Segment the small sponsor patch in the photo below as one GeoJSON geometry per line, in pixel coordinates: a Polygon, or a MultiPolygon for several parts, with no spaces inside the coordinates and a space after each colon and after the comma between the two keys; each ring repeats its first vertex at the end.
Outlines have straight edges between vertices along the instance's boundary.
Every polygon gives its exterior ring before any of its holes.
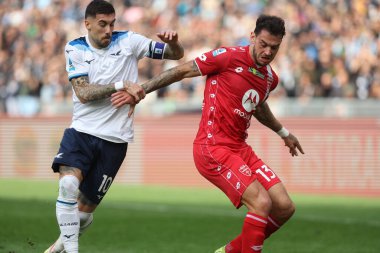
{"type": "Polygon", "coordinates": [[[214,56],[215,57],[221,54],[226,52],[227,50],[224,48],[220,48],[215,50],[212,52],[213,57],[214,56]]]}
{"type": "Polygon", "coordinates": [[[204,54],[203,54],[198,58],[202,61],[206,61],[207,59],[206,55],[204,54]]]}
{"type": "Polygon", "coordinates": [[[249,67],[248,71],[249,69],[249,73],[250,72],[254,75],[255,75],[261,78],[262,79],[266,78],[265,77],[265,75],[260,72],[256,69],[252,67],[249,67]]]}
{"type": "Polygon", "coordinates": [[[162,54],[162,51],[164,51],[160,48],[155,48],[154,53],[157,54],[162,54]]]}
{"type": "Polygon", "coordinates": [[[165,43],[155,42],[153,43],[152,44],[153,48],[152,49],[152,56],[151,54],[150,58],[155,59],[162,59],[163,57],[165,45],[165,43]]]}

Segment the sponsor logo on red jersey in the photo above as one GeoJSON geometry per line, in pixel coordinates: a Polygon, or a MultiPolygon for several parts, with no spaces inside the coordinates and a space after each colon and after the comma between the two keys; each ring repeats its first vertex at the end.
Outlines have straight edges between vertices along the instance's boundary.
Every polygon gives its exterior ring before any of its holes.
{"type": "Polygon", "coordinates": [[[212,55],[215,57],[226,52],[227,50],[224,48],[220,48],[215,50],[212,52],[212,55]]]}
{"type": "Polygon", "coordinates": [[[256,69],[252,67],[249,67],[248,71],[252,73],[253,75],[257,76],[262,79],[266,78],[265,77],[265,75],[261,73],[261,72],[256,69]]]}
{"type": "Polygon", "coordinates": [[[244,109],[248,112],[252,112],[255,109],[259,102],[260,98],[260,97],[257,91],[253,89],[249,89],[251,90],[246,91],[242,99],[242,105],[244,109]]]}

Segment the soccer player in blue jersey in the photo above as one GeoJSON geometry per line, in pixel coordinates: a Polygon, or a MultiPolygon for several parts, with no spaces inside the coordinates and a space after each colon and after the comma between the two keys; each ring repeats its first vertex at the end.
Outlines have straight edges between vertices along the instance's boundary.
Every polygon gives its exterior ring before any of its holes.
{"type": "Polygon", "coordinates": [[[138,61],[145,57],[156,59],[170,59],[177,60],[183,57],[184,51],[178,39],[178,34],[174,31],[166,31],[156,34],[162,42],[157,42],[130,31],[114,31],[115,17],[115,10],[111,3],[101,0],[90,2],[85,11],[85,26],[88,31],[87,35],[68,42],[65,47],[66,69],[73,88],[73,100],[74,106],[71,126],[65,130],[58,152],[53,161],[52,169],[59,174],[59,191],[56,206],[56,215],[60,231],[60,235],[57,241],[47,249],[44,253],[77,253],[79,249],[78,239],[80,234],[92,224],[94,211],[110,187],[126,155],[128,143],[133,140],[133,106],[127,105],[115,109],[111,102],[111,95],[118,91],[124,92],[124,98],[133,104],[139,102],[145,95],[144,90],[137,84],[138,74],[138,61]],[[127,94],[130,89],[134,90],[135,98],[127,94]]]}

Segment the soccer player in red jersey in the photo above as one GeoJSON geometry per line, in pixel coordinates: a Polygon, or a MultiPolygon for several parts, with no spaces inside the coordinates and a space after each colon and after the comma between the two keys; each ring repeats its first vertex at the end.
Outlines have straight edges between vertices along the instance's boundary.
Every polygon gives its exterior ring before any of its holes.
{"type": "MultiPolygon", "coordinates": [[[[168,70],[143,84],[143,89],[148,93],[183,79],[207,74],[201,122],[193,146],[194,161],[198,170],[204,177],[223,191],[237,208],[243,205],[247,207],[248,211],[245,218],[241,234],[224,246],[215,253],[236,253],[261,252],[264,240],[281,227],[293,214],[295,210],[294,204],[290,198],[284,185],[272,169],[260,159],[246,142],[247,133],[252,115],[261,123],[281,136],[291,155],[298,156],[298,152],[304,153],[296,137],[287,130],[273,115],[266,101],[271,91],[275,89],[279,82],[278,77],[269,64],[277,54],[285,32],[285,25],[283,19],[275,16],[262,15],[257,19],[255,30],[250,34],[250,46],[222,47],[203,54],[194,60],[168,70]]],[[[118,93],[114,93],[112,99],[114,106],[120,106],[123,102],[122,98],[118,93]]],[[[137,92],[133,95],[138,100],[143,97],[138,97],[137,92]]]]}

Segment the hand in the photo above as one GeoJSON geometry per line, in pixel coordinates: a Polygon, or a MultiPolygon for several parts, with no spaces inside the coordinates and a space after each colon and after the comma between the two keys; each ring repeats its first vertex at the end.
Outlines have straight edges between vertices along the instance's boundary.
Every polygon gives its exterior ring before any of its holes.
{"type": "Polygon", "coordinates": [[[304,152],[298,140],[293,134],[289,133],[290,134],[286,137],[282,138],[284,140],[285,144],[285,146],[289,147],[289,153],[293,156],[298,156],[297,148],[303,155],[304,153],[304,152]]]}
{"type": "Polygon", "coordinates": [[[124,84],[124,85],[126,92],[130,94],[134,99],[136,104],[141,100],[146,97],[144,96],[146,95],[144,90],[140,85],[133,83],[129,81],[125,81],[124,84]]]}
{"type": "Polygon", "coordinates": [[[116,92],[111,95],[111,99],[112,105],[116,107],[116,108],[120,108],[122,106],[126,104],[130,104],[130,108],[128,113],[128,117],[131,117],[132,113],[133,114],[136,103],[137,104],[134,98],[128,92],[124,91],[120,91],[116,92]]]}
{"type": "Polygon", "coordinates": [[[176,31],[163,31],[159,33],[157,33],[157,35],[161,40],[162,41],[169,44],[177,43],[178,41],[178,35],[176,31]]]}

